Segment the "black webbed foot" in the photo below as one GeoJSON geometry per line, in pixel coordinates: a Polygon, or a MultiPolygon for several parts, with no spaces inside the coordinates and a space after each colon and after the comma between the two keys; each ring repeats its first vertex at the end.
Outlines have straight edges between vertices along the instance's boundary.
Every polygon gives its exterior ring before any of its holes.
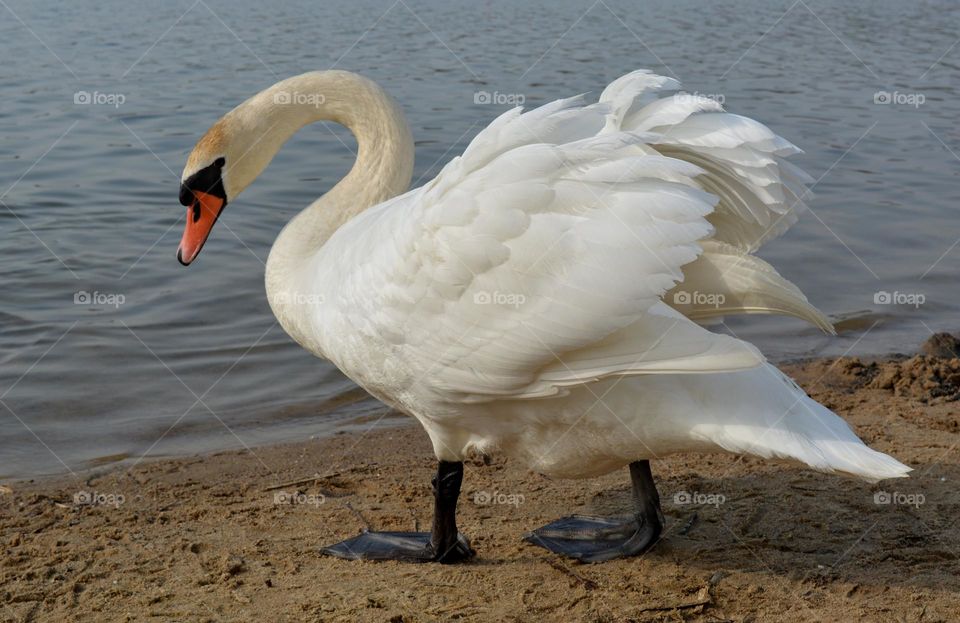
{"type": "Polygon", "coordinates": [[[532,532],[524,537],[526,541],[545,548],[555,553],[590,563],[602,562],[618,558],[638,555],[646,551],[656,543],[662,528],[658,520],[651,521],[644,517],[616,519],[582,516],[572,516],[557,520],[532,532]]]}
{"type": "Polygon", "coordinates": [[[524,540],[559,554],[590,563],[604,562],[612,559],[639,555],[650,549],[659,539],[663,526],[663,517],[660,507],[659,497],[651,474],[648,461],[638,461],[629,465],[636,511],[632,517],[613,519],[575,515],[557,520],[526,535],[524,540]]]}
{"type": "Polygon", "coordinates": [[[433,479],[435,510],[432,531],[428,533],[414,532],[385,532],[365,531],[357,536],[321,549],[322,554],[353,560],[395,560],[409,562],[429,562],[452,563],[464,561],[476,555],[467,538],[458,532],[456,524],[456,508],[463,476],[463,462],[439,461],[437,475],[433,479]]]}
{"type": "Polygon", "coordinates": [[[326,547],[320,551],[324,554],[351,560],[395,560],[407,562],[431,562],[452,563],[464,561],[475,555],[467,538],[459,532],[452,545],[444,548],[437,548],[431,542],[431,533],[421,532],[378,532],[366,531],[357,536],[334,545],[326,547]]]}

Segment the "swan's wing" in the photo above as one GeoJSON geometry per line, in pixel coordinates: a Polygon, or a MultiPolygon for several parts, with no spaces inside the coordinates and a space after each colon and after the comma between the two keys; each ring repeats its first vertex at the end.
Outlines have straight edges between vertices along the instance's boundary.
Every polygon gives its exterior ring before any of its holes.
{"type": "Polygon", "coordinates": [[[758,257],[743,253],[731,245],[712,240],[701,242],[704,251],[695,261],[683,267],[684,280],[663,298],[666,302],[692,320],[709,322],[730,314],[743,313],[755,313],[789,315],[809,322],[829,334],[835,334],[835,330],[828,318],[811,304],[797,286],[784,278],[768,263],[758,257]]]}
{"type": "Polygon", "coordinates": [[[612,82],[599,98],[613,108],[604,131],[616,132],[625,130],[651,132],[658,136],[649,144],[659,153],[698,165],[704,172],[696,178],[698,185],[719,198],[715,211],[706,218],[716,227],[704,253],[697,261],[685,267],[683,283],[665,300],[697,322],[714,320],[725,314],[760,313],[791,315],[808,321],[830,334],[834,328],[824,314],[811,305],[801,291],[762,260],[750,255],[766,242],[782,234],[797,221],[799,213],[806,209],[803,199],[811,195],[806,187],[813,179],[786,159],[800,150],[762,124],[748,118],[727,113],[715,99],[678,92],[679,82],[640,70],[612,82]],[[705,304],[697,305],[696,296],[701,295],[705,304]]]}
{"type": "Polygon", "coordinates": [[[813,182],[809,176],[785,158],[801,151],[762,124],[749,118],[725,112],[718,102],[709,98],[687,93],[668,94],[681,86],[675,80],[660,77],[641,70],[623,76],[607,87],[599,100],[613,106],[614,114],[607,122],[607,131],[635,131],[650,132],[660,135],[652,144],[660,153],[696,164],[706,172],[696,180],[701,187],[720,198],[717,208],[707,219],[717,228],[713,237],[746,253],[751,253],[768,241],[780,235],[797,221],[798,214],[806,208],[803,200],[810,194],[805,185],[813,182]]]}
{"type": "Polygon", "coordinates": [[[409,370],[425,371],[416,380],[446,400],[477,401],[500,397],[530,398],[555,394],[568,386],[611,375],[724,371],[753,367],[763,360],[754,347],[730,337],[711,333],[664,305],[660,297],[682,277],[681,268],[701,253],[697,242],[714,231],[707,219],[717,199],[695,185],[701,168],[642,147],[654,137],[640,133],[602,132],[612,109],[605,105],[582,106],[577,98],[556,102],[525,114],[513,110],[498,118],[428,185],[360,214],[335,233],[315,258],[314,271],[340,270],[321,279],[338,285],[326,298],[318,332],[333,340],[348,340],[324,351],[363,353],[374,345],[388,349],[390,360],[409,370]]]}

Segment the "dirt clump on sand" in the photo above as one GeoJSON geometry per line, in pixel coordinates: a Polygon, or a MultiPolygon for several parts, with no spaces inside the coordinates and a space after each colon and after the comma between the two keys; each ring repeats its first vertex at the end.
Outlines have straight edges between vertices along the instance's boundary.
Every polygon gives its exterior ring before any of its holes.
{"type": "Polygon", "coordinates": [[[960,340],[948,333],[938,333],[922,345],[919,354],[912,356],[898,356],[866,362],[857,357],[844,357],[833,360],[822,360],[807,363],[808,369],[821,371],[828,385],[845,388],[850,393],[862,388],[889,390],[899,397],[904,397],[925,404],[936,404],[956,401],[960,396],[960,356],[956,355],[960,347],[960,340]]]}
{"type": "Polygon", "coordinates": [[[435,465],[426,435],[414,424],[327,439],[180,459],[149,461],[90,474],[0,485],[0,621],[367,621],[387,623],[441,621],[587,621],[593,623],[648,621],[920,621],[960,621],[960,495],[958,359],[923,355],[869,361],[851,358],[817,360],[783,366],[811,395],[839,413],[869,445],[915,467],[911,478],[872,485],[838,476],[819,474],[793,464],[726,455],[673,456],[652,461],[667,521],[662,540],[644,556],[597,565],[578,564],[522,542],[525,532],[571,512],[613,516],[630,510],[629,480],[625,471],[586,481],[553,481],[496,456],[467,464],[459,512],[459,524],[479,554],[472,562],[455,566],[351,562],[319,556],[319,547],[347,538],[368,526],[386,530],[427,529],[431,519],[430,479],[435,465]]]}
{"type": "Polygon", "coordinates": [[[879,389],[891,390],[898,396],[908,397],[923,403],[951,402],[957,400],[960,395],[960,359],[944,359],[923,355],[918,355],[902,361],[890,362],[878,366],[879,370],[871,385],[879,389]]]}

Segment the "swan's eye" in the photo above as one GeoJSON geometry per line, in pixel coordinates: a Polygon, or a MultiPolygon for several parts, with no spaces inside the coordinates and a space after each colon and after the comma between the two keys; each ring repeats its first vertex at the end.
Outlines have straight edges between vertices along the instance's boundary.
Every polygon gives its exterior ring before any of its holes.
{"type": "Polygon", "coordinates": [[[211,164],[199,170],[181,183],[179,194],[179,200],[182,206],[192,207],[197,201],[195,191],[213,194],[226,200],[226,195],[223,187],[222,170],[225,165],[225,157],[219,157],[211,164]]]}

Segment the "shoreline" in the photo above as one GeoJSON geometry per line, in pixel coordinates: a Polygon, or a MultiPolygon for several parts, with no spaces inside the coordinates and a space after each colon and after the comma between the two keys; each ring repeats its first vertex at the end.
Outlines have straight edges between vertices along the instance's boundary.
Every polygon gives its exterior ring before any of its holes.
{"type": "Polygon", "coordinates": [[[841,415],[869,445],[915,467],[911,478],[872,485],[839,476],[820,474],[790,463],[719,454],[670,456],[652,464],[667,521],[663,540],[644,556],[597,565],[578,564],[521,542],[523,533],[568,513],[614,515],[629,509],[629,482],[625,473],[574,481],[550,480],[497,456],[467,461],[458,521],[479,555],[470,563],[454,566],[351,562],[319,556],[319,548],[357,533],[366,526],[388,530],[424,529],[431,521],[430,479],[435,464],[427,437],[416,423],[313,440],[184,457],[147,459],[134,467],[103,466],[77,480],[68,475],[7,482],[0,487],[0,544],[4,552],[0,581],[0,621],[249,621],[265,617],[278,621],[522,621],[526,620],[659,621],[955,620],[960,614],[960,528],[954,518],[960,499],[954,484],[960,477],[960,359],[905,356],[866,361],[854,358],[809,360],[780,366],[815,398],[841,415]]]}
{"type": "MultiPolygon", "coordinates": [[[[62,465],[60,471],[47,471],[26,476],[16,471],[5,473],[0,472],[0,484],[51,482],[75,474],[82,478],[99,475],[114,470],[125,470],[137,464],[160,460],[184,460],[203,457],[226,452],[263,448],[299,443],[300,439],[306,438],[311,442],[325,440],[345,434],[363,434],[373,421],[375,430],[419,425],[415,420],[380,403],[358,387],[343,394],[322,400],[318,406],[305,403],[279,407],[279,414],[292,408],[299,412],[309,411],[324,416],[335,416],[336,422],[325,423],[323,430],[316,428],[300,431],[303,435],[287,433],[276,438],[248,443],[241,441],[198,449],[141,454],[139,450],[126,450],[82,460],[78,463],[71,462],[71,472],[65,471],[62,465]],[[370,413],[357,414],[351,417],[340,418],[338,412],[327,408],[331,402],[340,406],[347,405],[368,404],[370,413]]],[[[793,357],[777,360],[767,358],[769,362],[781,369],[801,368],[822,361],[835,361],[836,357],[814,355],[793,357]]],[[[859,359],[866,363],[905,360],[914,355],[895,352],[881,355],[859,355],[859,359]]],[[[274,411],[268,411],[266,416],[258,424],[258,429],[273,424],[270,415],[274,411]]],[[[221,436],[223,431],[219,426],[212,426],[221,436]]],[[[236,429],[242,434],[249,433],[242,428],[236,429]]],[[[202,445],[187,441],[187,445],[202,445]]]]}

